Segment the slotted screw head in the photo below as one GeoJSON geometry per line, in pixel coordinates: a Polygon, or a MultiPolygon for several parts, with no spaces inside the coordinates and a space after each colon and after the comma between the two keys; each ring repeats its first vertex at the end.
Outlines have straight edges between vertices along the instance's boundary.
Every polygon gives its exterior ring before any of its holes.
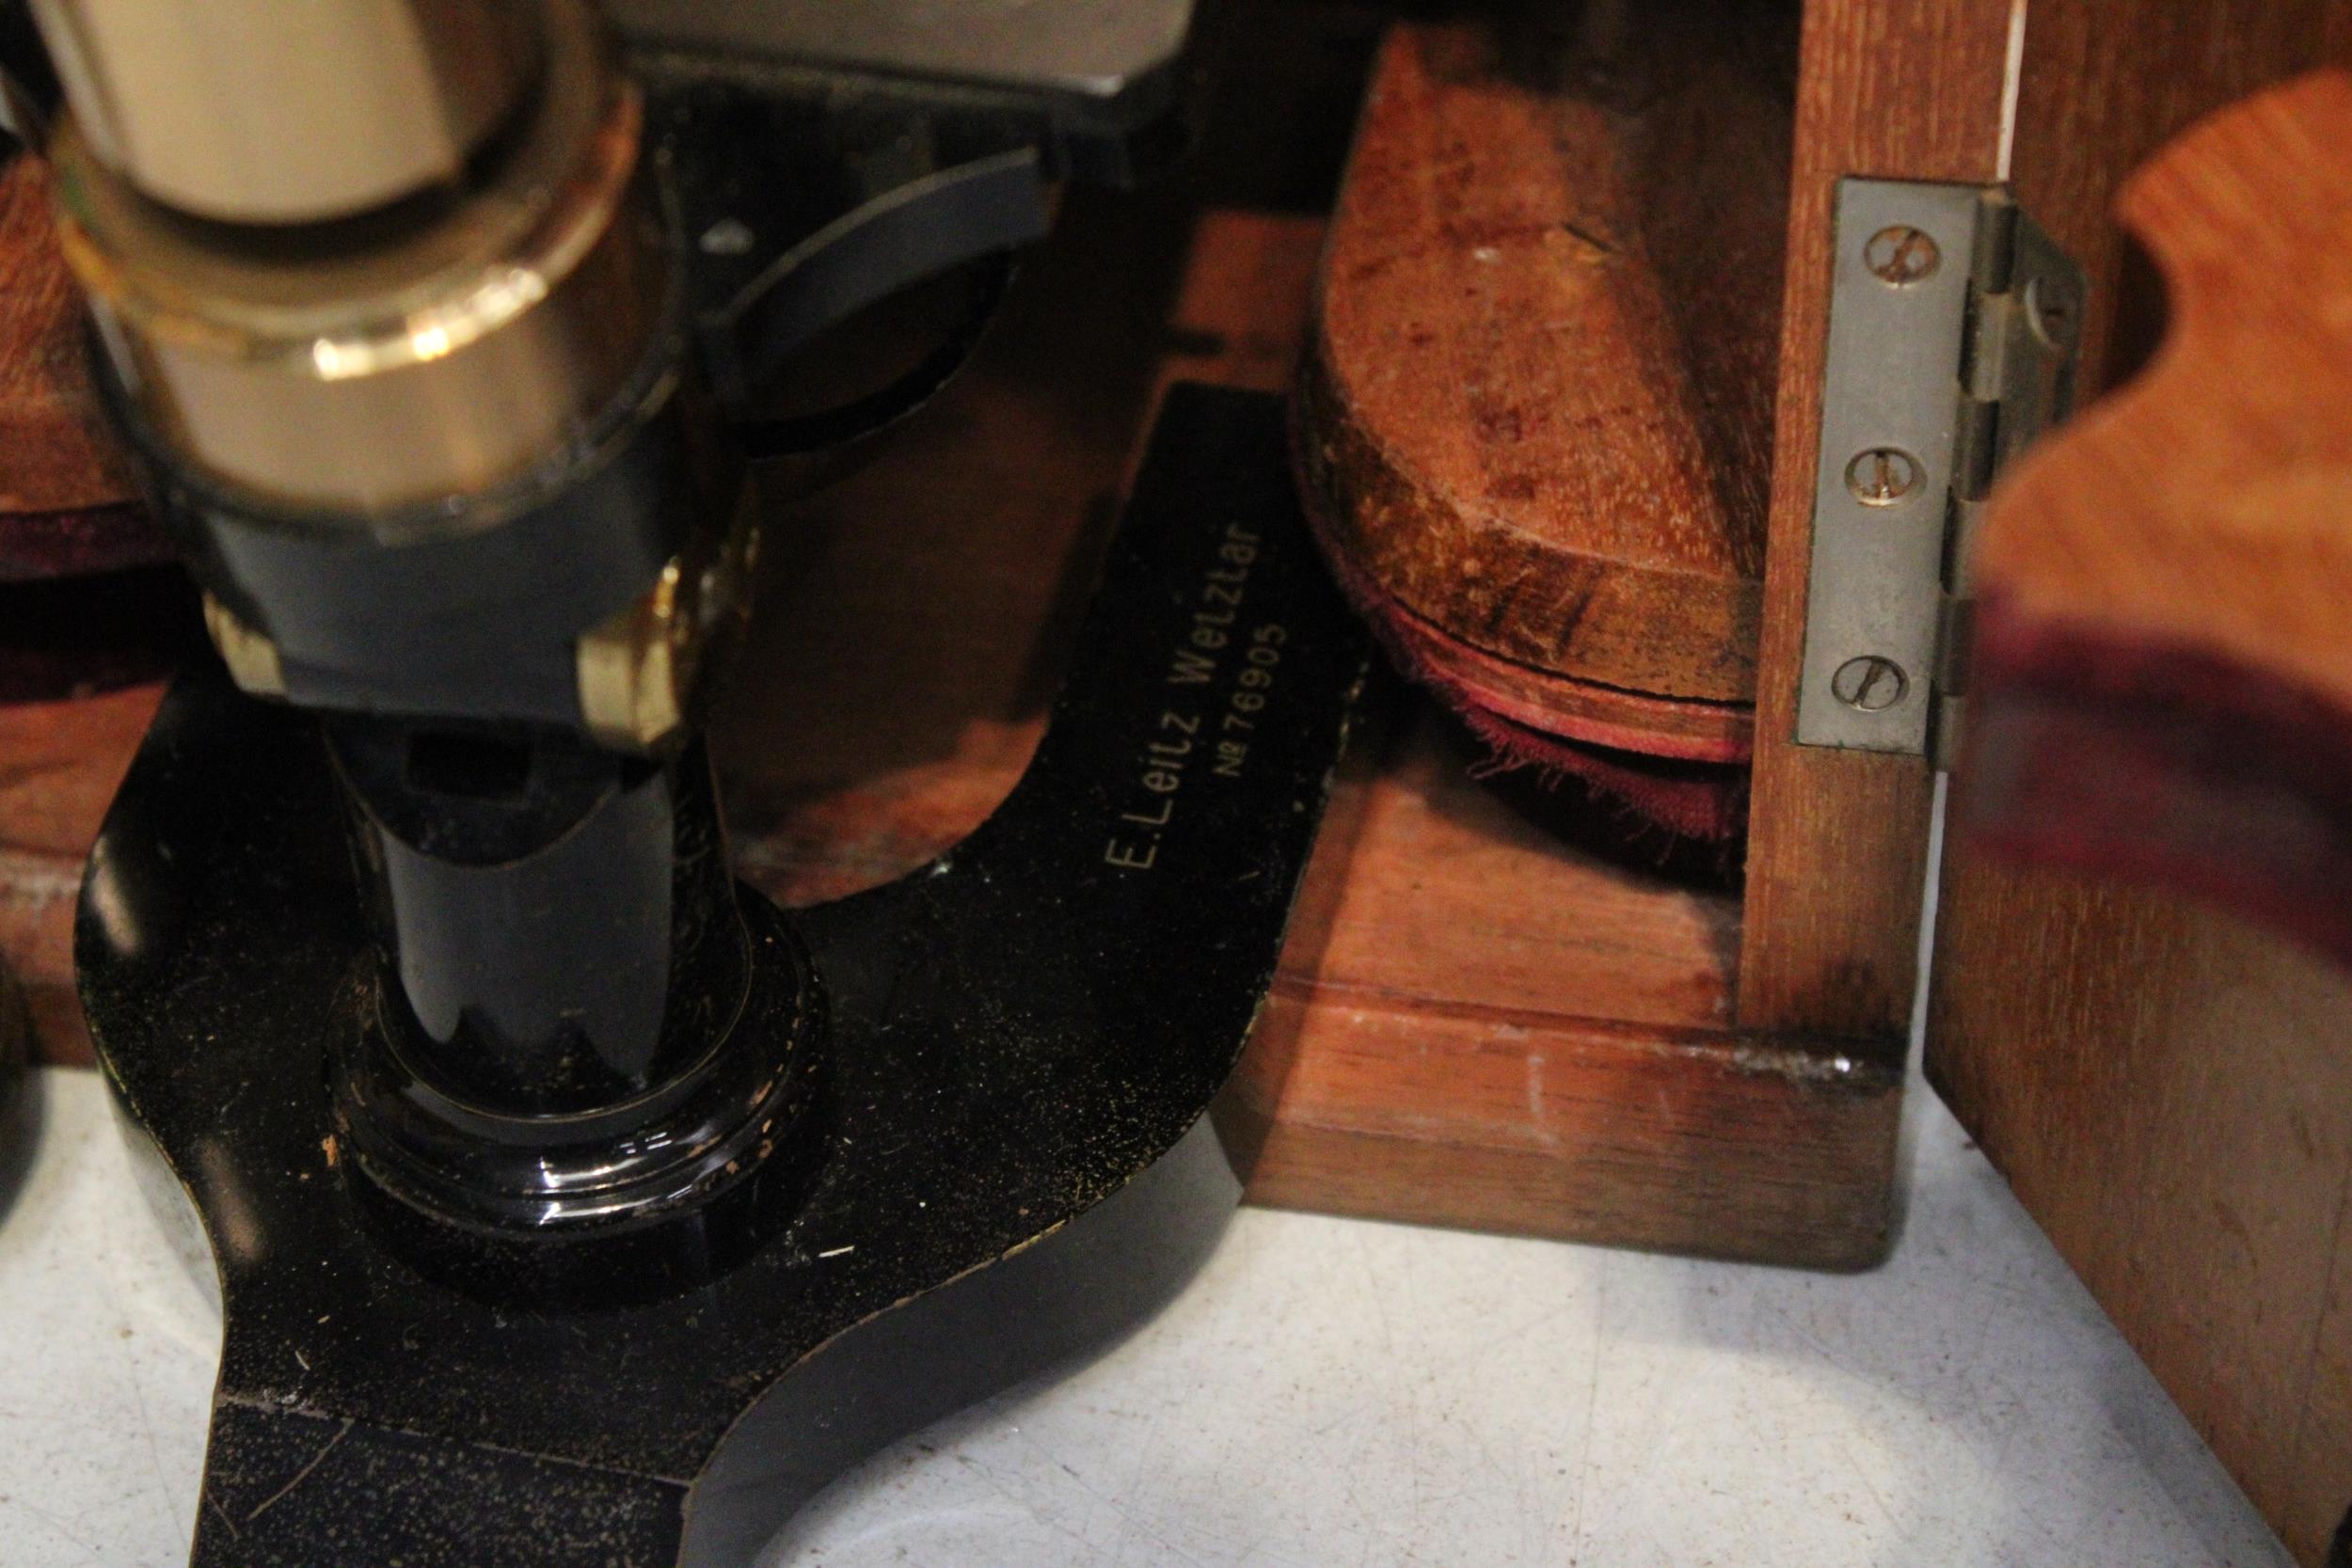
{"type": "Polygon", "coordinates": [[[1890,448],[1871,448],[1857,454],[1849,464],[1844,477],[1851,493],[1864,504],[1881,508],[1897,504],[1917,490],[1925,475],[1918,460],[1900,449],[1890,448]]]}
{"type": "Polygon", "coordinates": [[[1863,712],[1883,712],[1900,703],[1908,692],[1908,677],[1899,666],[1883,656],[1868,655],[1851,659],[1835,671],[1832,685],[1833,695],[1843,704],[1863,712]]]}
{"type": "Polygon", "coordinates": [[[1940,264],[1941,251],[1933,238],[1921,230],[1908,225],[1893,225],[1878,230],[1866,242],[1864,261],[1875,277],[1891,285],[1901,286],[1918,282],[1932,275],[1940,264]]]}

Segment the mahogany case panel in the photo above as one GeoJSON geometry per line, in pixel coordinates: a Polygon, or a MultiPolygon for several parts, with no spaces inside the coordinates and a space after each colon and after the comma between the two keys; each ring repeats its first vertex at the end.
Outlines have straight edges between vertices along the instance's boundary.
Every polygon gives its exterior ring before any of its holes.
{"type": "Polygon", "coordinates": [[[1998,491],[1978,560],[1984,607],[1940,930],[1929,1071],[2050,1236],[2301,1560],[2341,1568],[2352,1513],[2352,947],[2344,905],[2352,855],[2352,640],[2343,608],[2352,596],[2352,183],[2342,156],[2352,129],[2352,75],[2323,73],[2208,118],[2125,182],[2124,173],[2200,113],[2341,47],[2348,7],[2225,5],[2185,16],[2119,3],[2033,12],[2017,144],[2020,195],[2094,271],[2093,379],[2145,371],[2040,446],[1998,491]]]}

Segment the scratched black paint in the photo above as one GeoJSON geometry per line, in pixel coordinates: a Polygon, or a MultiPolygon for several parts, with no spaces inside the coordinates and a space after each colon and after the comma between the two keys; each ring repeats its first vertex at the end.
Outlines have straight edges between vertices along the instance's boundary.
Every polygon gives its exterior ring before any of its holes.
{"type": "Polygon", "coordinates": [[[314,722],[200,680],[178,688],[161,711],[94,852],[77,932],[85,1002],[103,1064],[129,1117],[151,1135],[202,1212],[224,1283],[226,1338],[193,1560],[203,1568],[660,1568],[743,1564],[805,1497],[877,1443],[1126,1328],[1177,1289],[1212,1245],[1240,1190],[1202,1113],[1232,1068],[1265,990],[1365,663],[1364,643],[1322,577],[1290,497],[1279,404],[1252,394],[1182,387],[1171,393],[1049,732],[1027,776],[995,816],[943,861],[895,884],[793,917],[830,1004],[826,1148],[803,1204],[773,1240],[709,1285],[634,1305],[566,1311],[519,1308],[421,1274],[356,1200],[332,1139],[326,1065],[366,937],[314,722]],[[1284,656],[1238,776],[1194,775],[1146,871],[1111,863],[1104,847],[1132,800],[1135,758],[1168,709],[1168,669],[1234,523],[1257,535],[1248,624],[1282,626],[1284,656]]]}

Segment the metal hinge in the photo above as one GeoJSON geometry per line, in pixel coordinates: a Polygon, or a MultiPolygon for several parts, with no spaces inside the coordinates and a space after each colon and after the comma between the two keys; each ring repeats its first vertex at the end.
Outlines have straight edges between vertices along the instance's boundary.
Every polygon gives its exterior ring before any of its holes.
{"type": "Polygon", "coordinates": [[[1923,755],[1946,767],[1958,743],[1971,617],[1970,545],[1995,475],[2019,451],[2071,410],[2085,282],[2081,269],[2024,214],[2004,187],[1848,179],[1840,182],[1805,639],[1796,732],[1800,744],[1923,755]]]}

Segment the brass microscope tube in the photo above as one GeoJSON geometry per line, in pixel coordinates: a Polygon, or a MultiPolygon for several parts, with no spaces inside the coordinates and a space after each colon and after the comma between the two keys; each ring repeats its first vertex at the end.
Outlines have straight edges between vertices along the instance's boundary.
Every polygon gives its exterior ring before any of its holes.
{"type": "Polygon", "coordinates": [[[487,491],[570,443],[643,362],[671,281],[654,211],[637,182],[644,117],[637,88],[612,59],[587,0],[361,0],[288,6],[284,0],[38,0],[71,107],[53,142],[62,237],[128,406],[172,460],[260,504],[360,522],[487,491]]]}
{"type": "Polygon", "coordinates": [[[225,223],[282,225],[314,222],[368,212],[428,187],[457,182],[469,163],[536,90],[546,60],[536,7],[466,0],[35,0],[41,26],[87,143],[101,161],[149,198],[176,211],[225,223]]]}
{"type": "Polygon", "coordinates": [[[381,981],[372,1039],[452,1102],[522,1117],[627,1106],[710,1055],[747,994],[749,958],[705,756],[688,734],[689,695],[749,573],[740,470],[691,384],[679,282],[646,169],[644,102],[589,0],[36,0],[70,108],[51,137],[62,245],[87,294],[105,361],[98,380],[208,596],[207,624],[241,688],[321,712],[347,800],[381,981]]]}

